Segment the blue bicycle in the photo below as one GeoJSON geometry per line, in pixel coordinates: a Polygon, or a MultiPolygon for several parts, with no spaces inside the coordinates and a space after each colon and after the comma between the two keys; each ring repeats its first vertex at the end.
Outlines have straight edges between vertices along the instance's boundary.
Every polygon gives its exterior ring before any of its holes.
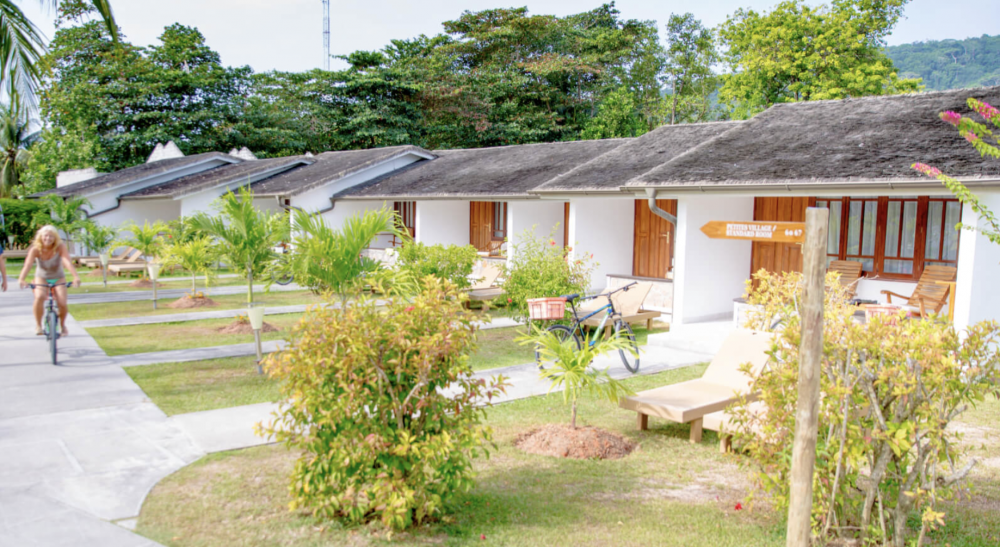
{"type": "Polygon", "coordinates": [[[57,341],[61,334],[55,296],[55,287],[64,285],[68,288],[72,286],[72,283],[55,283],[55,280],[47,280],[46,285],[28,284],[32,289],[39,287],[47,288],[49,292],[49,297],[47,301],[42,323],[44,333],[50,349],[52,364],[57,366],[57,341]]]}
{"type": "MultiPolygon", "coordinates": [[[[615,309],[612,295],[628,290],[638,282],[632,282],[609,293],[581,298],[579,294],[562,295],[570,306],[572,315],[571,325],[556,324],[549,327],[545,330],[553,333],[561,342],[573,338],[577,349],[582,349],[582,340],[586,340],[589,346],[595,345],[599,337],[604,335],[606,325],[611,320],[615,336],[620,336],[629,342],[632,347],[632,351],[624,349],[619,350],[619,355],[624,365],[630,372],[635,373],[639,370],[640,363],[638,347],[635,336],[629,324],[623,320],[621,314],[615,309]],[[580,317],[575,303],[597,298],[607,298],[608,303],[594,310],[588,310],[584,316],[580,317]],[[583,328],[582,323],[593,317],[597,316],[604,312],[604,316],[589,339],[583,328]]],[[[541,359],[540,352],[536,348],[535,353],[536,363],[541,367],[541,359]]]]}

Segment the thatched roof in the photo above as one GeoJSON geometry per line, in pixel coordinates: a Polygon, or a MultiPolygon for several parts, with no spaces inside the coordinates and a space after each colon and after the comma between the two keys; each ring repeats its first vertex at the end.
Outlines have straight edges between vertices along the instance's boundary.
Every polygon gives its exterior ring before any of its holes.
{"type": "Polygon", "coordinates": [[[191,175],[182,177],[123,195],[121,199],[146,199],[177,198],[221,185],[243,182],[252,182],[269,175],[275,175],[301,165],[307,165],[312,162],[303,156],[293,156],[259,160],[246,160],[239,163],[220,166],[191,175]]]}
{"type": "Polygon", "coordinates": [[[750,120],[634,179],[629,187],[694,187],[703,188],[804,185],[926,182],[930,180],[910,168],[912,163],[923,162],[962,179],[1000,179],[1000,162],[984,160],[952,126],[940,120],[938,114],[946,109],[968,114],[967,99],[973,97],[1000,105],[1000,87],[915,94],[782,104],[774,106],[750,120]]]}
{"type": "Polygon", "coordinates": [[[738,125],[743,122],[712,122],[708,123],[662,126],[599,156],[539,186],[537,192],[618,192],[619,188],[635,177],[657,167],[684,152],[738,125]]]}
{"type": "Polygon", "coordinates": [[[257,196],[291,196],[335,182],[357,172],[384,162],[410,154],[417,154],[431,159],[435,155],[417,146],[406,145],[362,150],[338,151],[325,152],[307,159],[313,162],[309,165],[299,167],[253,184],[251,188],[257,196]]]}
{"type": "Polygon", "coordinates": [[[434,151],[438,158],[411,168],[391,173],[337,195],[337,199],[367,199],[500,198],[529,197],[529,191],[591,159],[624,144],[625,139],[598,140],[534,144],[472,149],[434,151]]]}
{"type": "Polygon", "coordinates": [[[205,163],[238,163],[242,160],[217,152],[206,153],[176,158],[166,159],[134,166],[73,184],[39,193],[31,197],[37,197],[48,194],[54,194],[64,197],[89,195],[174,171],[205,163]]]}

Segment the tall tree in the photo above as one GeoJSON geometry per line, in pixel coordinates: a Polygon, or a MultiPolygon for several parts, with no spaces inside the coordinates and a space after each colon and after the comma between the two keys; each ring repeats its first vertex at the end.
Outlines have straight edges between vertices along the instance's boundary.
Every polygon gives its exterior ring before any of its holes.
{"type": "Polygon", "coordinates": [[[715,41],[712,31],[706,28],[690,12],[682,15],[672,14],[666,26],[667,34],[666,65],[664,69],[663,82],[670,87],[670,124],[681,122],[699,122],[711,119],[711,94],[715,92],[718,84],[718,78],[711,69],[719,59],[715,46],[715,41]]]}
{"type": "Polygon", "coordinates": [[[908,0],[834,0],[831,5],[809,7],[800,0],[786,0],[766,14],[740,8],[720,28],[720,36],[727,49],[726,55],[731,73],[724,75],[719,99],[728,104],[733,118],[748,118],[774,104],[782,102],[893,94],[919,90],[919,80],[900,79],[891,60],[884,54],[885,39],[898,21],[908,0]]]}

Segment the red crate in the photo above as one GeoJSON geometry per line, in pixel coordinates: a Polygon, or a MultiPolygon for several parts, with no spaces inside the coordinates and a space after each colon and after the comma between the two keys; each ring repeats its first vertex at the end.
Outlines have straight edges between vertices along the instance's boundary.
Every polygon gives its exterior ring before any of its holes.
{"type": "Polygon", "coordinates": [[[565,313],[566,299],[561,297],[551,297],[547,298],[526,299],[529,306],[529,318],[533,320],[555,320],[564,319],[565,313]]]}

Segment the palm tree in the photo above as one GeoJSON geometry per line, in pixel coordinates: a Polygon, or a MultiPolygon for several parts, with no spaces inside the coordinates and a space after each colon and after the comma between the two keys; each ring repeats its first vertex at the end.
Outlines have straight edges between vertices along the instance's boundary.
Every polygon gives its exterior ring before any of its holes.
{"type": "MultiPolygon", "coordinates": [[[[33,102],[39,82],[38,62],[46,47],[40,31],[25,15],[13,0],[0,0],[0,67],[0,78],[9,97],[19,96],[33,102]]],[[[89,4],[96,10],[105,23],[113,40],[118,42],[118,31],[109,0],[88,0],[89,4]]],[[[59,0],[39,0],[42,5],[48,4],[54,8],[58,8],[59,0]]]]}
{"type": "Polygon", "coordinates": [[[0,105],[0,162],[0,197],[11,197],[14,187],[20,184],[20,177],[30,158],[31,154],[27,148],[37,140],[40,132],[29,133],[29,120],[16,95],[11,98],[11,103],[8,107],[0,105]]]}
{"type": "Polygon", "coordinates": [[[201,237],[184,241],[176,241],[164,249],[164,264],[168,266],[177,265],[192,275],[192,288],[190,298],[196,298],[196,275],[204,272],[206,287],[213,272],[212,266],[215,260],[215,250],[209,237],[201,237]]]}
{"type": "Polygon", "coordinates": [[[290,227],[286,215],[279,213],[272,213],[255,207],[253,201],[253,193],[242,187],[237,195],[230,191],[221,197],[219,203],[220,215],[210,215],[199,213],[193,217],[195,225],[206,234],[216,239],[219,253],[231,267],[247,274],[247,292],[248,304],[253,305],[253,277],[262,274],[278,255],[273,249],[287,239],[290,227]]]}
{"type": "Polygon", "coordinates": [[[117,245],[131,247],[141,252],[143,256],[146,269],[143,273],[143,278],[147,275],[150,259],[156,259],[161,255],[164,244],[162,234],[168,229],[164,223],[158,221],[151,224],[147,219],[141,227],[133,221],[121,227],[120,232],[128,232],[130,236],[117,242],[117,245]]]}

